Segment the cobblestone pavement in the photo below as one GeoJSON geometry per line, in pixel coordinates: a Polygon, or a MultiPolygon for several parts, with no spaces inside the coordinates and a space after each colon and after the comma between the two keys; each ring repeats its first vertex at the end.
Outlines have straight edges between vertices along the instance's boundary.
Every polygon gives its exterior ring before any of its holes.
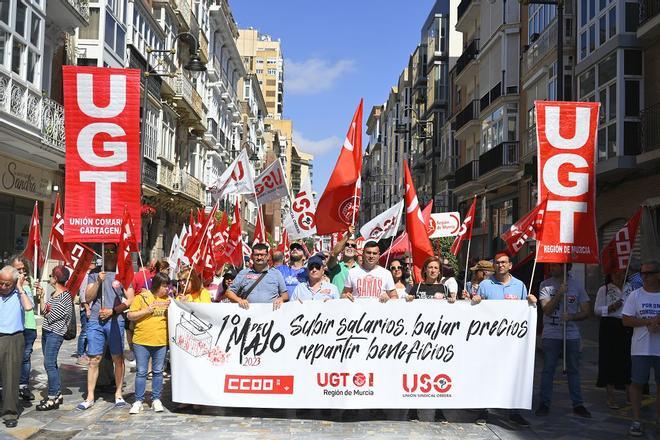
{"type": "MultiPolygon", "coordinates": [[[[420,422],[403,421],[403,411],[389,411],[385,413],[366,410],[351,414],[355,416],[350,423],[338,421],[339,412],[324,410],[293,411],[289,410],[221,408],[205,407],[197,413],[175,413],[167,381],[163,401],[167,410],[159,415],[148,409],[138,416],[130,416],[127,408],[113,409],[113,395],[100,393],[95,406],[84,412],[76,411],[74,406],[82,400],[82,394],[86,387],[86,369],[77,365],[71,355],[75,350],[75,341],[64,342],[59,358],[63,384],[64,404],[58,411],[35,412],[35,401],[25,406],[17,427],[9,430],[0,423],[0,439],[46,439],[50,440],[131,438],[135,440],[184,438],[197,440],[212,439],[257,438],[262,440],[297,439],[420,439],[429,438],[466,439],[569,439],[582,438],[603,440],[625,438],[630,421],[630,407],[626,405],[615,411],[606,408],[604,390],[595,388],[597,369],[597,321],[593,319],[583,324],[584,345],[582,365],[583,393],[587,405],[594,417],[589,420],[573,416],[565,377],[558,370],[555,382],[555,400],[549,416],[540,418],[527,411],[521,412],[533,425],[529,428],[519,428],[507,422],[506,413],[494,411],[487,426],[478,426],[473,423],[477,413],[470,411],[444,411],[450,424],[444,425],[427,421],[432,414],[420,410],[420,422]]],[[[33,356],[32,382],[38,399],[45,393],[46,385],[40,342],[38,337],[33,356]]],[[[643,412],[647,439],[660,438],[660,431],[655,431],[654,398],[645,396],[643,412]]],[[[128,402],[133,402],[134,373],[127,373],[124,395],[128,402]]],[[[540,356],[537,352],[536,389],[541,368],[540,356]]],[[[626,403],[622,391],[618,396],[621,403],[626,403]]],[[[652,396],[656,388],[652,385],[652,396]]]]}

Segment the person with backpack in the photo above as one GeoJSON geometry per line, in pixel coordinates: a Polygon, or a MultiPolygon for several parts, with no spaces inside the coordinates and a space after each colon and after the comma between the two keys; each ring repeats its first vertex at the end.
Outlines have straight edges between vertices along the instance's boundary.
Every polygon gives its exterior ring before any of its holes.
{"type": "Polygon", "coordinates": [[[69,278],[69,272],[64,265],[55,266],[50,275],[50,284],[54,287],[54,291],[45,305],[42,329],[42,348],[44,359],[44,366],[48,379],[48,395],[36,407],[36,411],[47,411],[57,409],[63,402],[63,397],[61,393],[61,381],[57,359],[59,352],[72,319],[74,307],[72,298],[65,285],[69,278]]]}

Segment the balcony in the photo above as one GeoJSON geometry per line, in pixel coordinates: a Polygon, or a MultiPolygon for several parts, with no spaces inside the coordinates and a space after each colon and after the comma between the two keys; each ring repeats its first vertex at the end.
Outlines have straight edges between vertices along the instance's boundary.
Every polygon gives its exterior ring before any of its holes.
{"type": "Polygon", "coordinates": [[[0,71],[0,113],[20,121],[21,128],[41,138],[43,144],[56,150],[61,153],[65,152],[64,118],[63,107],[58,103],[34,91],[21,82],[0,71]]]}
{"type": "Polygon", "coordinates": [[[158,185],[167,189],[174,192],[174,187],[175,179],[174,168],[170,164],[165,162],[166,161],[161,160],[158,166],[158,170],[157,183],[158,185]]]}
{"type": "Polygon", "coordinates": [[[178,109],[184,110],[188,115],[189,119],[193,120],[194,123],[198,125],[197,129],[205,130],[206,124],[205,108],[200,95],[196,90],[188,77],[179,72],[177,76],[174,79],[174,95],[173,97],[178,109]]]}
{"type": "MultiPolygon", "coordinates": [[[[208,63],[207,68],[207,72],[209,80],[209,87],[216,87],[215,83],[221,79],[222,73],[220,64],[215,55],[211,55],[211,62],[208,63]]],[[[217,85],[220,86],[222,85],[217,85]]]]}
{"type": "Polygon", "coordinates": [[[209,59],[209,43],[204,31],[200,29],[198,34],[199,52],[200,57],[203,63],[208,63],[209,59]]]}
{"type": "Polygon", "coordinates": [[[157,165],[149,159],[145,158],[142,161],[142,183],[150,186],[156,189],[157,185],[158,175],[157,165]]]}
{"type": "Polygon", "coordinates": [[[533,124],[526,129],[526,144],[524,150],[521,155],[521,161],[526,161],[537,154],[537,141],[536,124],[533,124]]]}
{"type": "Polygon", "coordinates": [[[48,20],[55,24],[60,28],[72,33],[78,27],[85,27],[89,25],[89,0],[49,0],[46,6],[46,13],[48,20]]]}
{"type": "Polygon", "coordinates": [[[637,155],[637,164],[644,167],[653,165],[657,166],[660,162],[660,102],[654,105],[646,108],[640,113],[640,137],[641,153],[637,155]]]}
{"type": "Polygon", "coordinates": [[[454,192],[462,194],[470,194],[471,189],[475,188],[479,185],[478,181],[479,177],[479,160],[474,160],[457,169],[454,175],[454,186],[455,184],[454,192]]]}
{"type": "Polygon", "coordinates": [[[640,14],[639,21],[639,26],[637,30],[637,37],[651,43],[656,40],[660,35],[660,0],[639,0],[639,10],[640,14]]]}
{"type": "Polygon", "coordinates": [[[475,39],[466,46],[461,55],[457,60],[456,65],[456,77],[458,77],[463,70],[474,60],[476,59],[479,53],[479,39],[475,39]]]}
{"type": "Polygon", "coordinates": [[[205,203],[205,198],[202,189],[202,185],[200,181],[196,178],[184,171],[180,171],[180,180],[174,184],[174,190],[186,196],[196,203],[201,204],[205,203]]]}
{"type": "Polygon", "coordinates": [[[182,31],[190,31],[192,24],[192,11],[188,0],[175,0],[176,6],[176,13],[180,20],[183,25],[179,30],[182,31]]]}
{"type": "Polygon", "coordinates": [[[480,4],[480,0],[462,0],[459,4],[457,10],[457,22],[455,27],[458,32],[464,32],[463,25],[471,21],[479,18],[480,4]]]}
{"type": "Polygon", "coordinates": [[[479,159],[479,173],[480,183],[487,185],[491,183],[501,182],[511,177],[519,171],[519,141],[512,142],[502,142],[490,150],[482,154],[479,159]]]}
{"type": "Polygon", "coordinates": [[[466,107],[457,114],[453,128],[456,132],[455,137],[459,138],[471,128],[479,128],[479,123],[478,119],[479,115],[479,100],[474,99],[466,107]]]}

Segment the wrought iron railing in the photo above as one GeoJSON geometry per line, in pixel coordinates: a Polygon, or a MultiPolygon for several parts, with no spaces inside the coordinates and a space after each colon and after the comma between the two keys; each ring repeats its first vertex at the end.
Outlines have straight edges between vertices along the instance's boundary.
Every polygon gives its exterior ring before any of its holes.
{"type": "Polygon", "coordinates": [[[454,176],[455,186],[457,188],[467,183],[472,182],[478,180],[479,176],[479,160],[474,160],[469,162],[463,166],[457,169],[454,176]]]}
{"type": "Polygon", "coordinates": [[[647,152],[660,149],[660,103],[656,104],[646,108],[640,113],[640,136],[641,152],[647,152]]]}
{"type": "Polygon", "coordinates": [[[457,60],[456,65],[456,77],[466,68],[468,64],[478,56],[479,52],[479,39],[473,39],[466,47],[461,55],[457,60]]]}
{"type": "Polygon", "coordinates": [[[480,156],[479,163],[479,175],[484,176],[485,174],[501,167],[514,166],[519,164],[519,154],[518,141],[513,142],[502,142],[480,156]]]}
{"type": "Polygon", "coordinates": [[[660,13],[660,0],[639,0],[639,25],[643,24],[660,13]]]}

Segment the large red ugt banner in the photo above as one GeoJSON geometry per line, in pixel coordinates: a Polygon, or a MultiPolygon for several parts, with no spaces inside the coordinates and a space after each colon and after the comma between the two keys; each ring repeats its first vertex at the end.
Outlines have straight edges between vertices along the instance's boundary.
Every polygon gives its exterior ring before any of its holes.
{"type": "Polygon", "coordinates": [[[120,69],[89,67],[63,66],[66,148],[64,238],[66,242],[113,242],[118,240],[123,212],[125,208],[132,214],[139,243],[141,229],[140,196],[141,192],[140,171],[140,71],[135,69],[120,69]]]}
{"type": "Polygon", "coordinates": [[[538,262],[581,263],[598,263],[598,246],[596,230],[595,213],[596,182],[595,175],[595,151],[599,103],[579,102],[560,102],[536,101],[538,153],[539,201],[548,198],[542,241],[539,245],[538,262]]]}

